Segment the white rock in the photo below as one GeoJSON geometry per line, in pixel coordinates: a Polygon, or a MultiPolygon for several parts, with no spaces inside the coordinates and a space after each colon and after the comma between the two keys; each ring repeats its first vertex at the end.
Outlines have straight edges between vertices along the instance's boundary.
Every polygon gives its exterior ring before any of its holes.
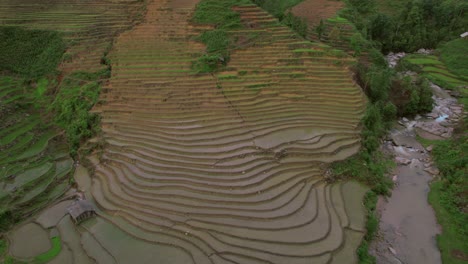
{"type": "Polygon", "coordinates": [[[397,164],[406,165],[410,164],[411,162],[412,161],[406,158],[400,157],[396,157],[395,160],[397,164]]]}
{"type": "Polygon", "coordinates": [[[441,172],[436,168],[430,167],[428,168],[426,168],[423,170],[433,175],[437,175],[441,172]]]}

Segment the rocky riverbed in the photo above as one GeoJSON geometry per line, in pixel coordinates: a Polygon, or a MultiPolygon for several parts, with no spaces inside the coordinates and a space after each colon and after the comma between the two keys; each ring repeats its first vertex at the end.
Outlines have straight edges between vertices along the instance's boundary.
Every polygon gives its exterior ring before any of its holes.
{"type": "Polygon", "coordinates": [[[433,91],[434,107],[431,113],[411,119],[402,118],[391,131],[383,147],[394,156],[397,166],[394,170],[392,176],[395,186],[390,197],[386,198],[382,197],[377,204],[380,215],[379,234],[372,244],[370,250],[373,255],[377,257],[377,263],[382,264],[416,263],[435,264],[441,263],[440,252],[436,243],[436,236],[440,231],[434,212],[427,200],[430,181],[440,173],[431,160],[432,146],[425,148],[417,141],[417,136],[433,140],[450,138],[457,123],[465,113],[462,105],[446,91],[431,83],[433,91]]]}

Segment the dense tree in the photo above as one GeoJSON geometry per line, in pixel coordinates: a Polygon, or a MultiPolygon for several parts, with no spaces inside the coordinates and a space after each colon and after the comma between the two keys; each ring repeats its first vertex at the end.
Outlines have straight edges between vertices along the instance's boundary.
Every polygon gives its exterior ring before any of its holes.
{"type": "Polygon", "coordinates": [[[412,52],[420,48],[435,48],[442,41],[452,39],[468,29],[468,19],[466,19],[465,13],[468,8],[468,2],[459,0],[420,0],[410,1],[396,15],[392,16],[376,12],[371,1],[367,1],[349,0],[351,7],[343,14],[356,25],[359,30],[363,31],[367,30],[367,37],[380,47],[383,52],[394,51],[403,51],[412,52]]]}

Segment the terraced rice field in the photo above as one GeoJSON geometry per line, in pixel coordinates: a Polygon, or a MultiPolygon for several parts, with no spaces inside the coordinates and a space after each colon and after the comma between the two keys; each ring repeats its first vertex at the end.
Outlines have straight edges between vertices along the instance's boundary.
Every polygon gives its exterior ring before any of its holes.
{"type": "Polygon", "coordinates": [[[336,15],[338,10],[344,8],[345,3],[340,1],[326,0],[306,0],[293,7],[291,11],[297,16],[303,17],[307,19],[308,24],[314,27],[320,24],[320,20],[326,20],[336,15]]]}
{"type": "Polygon", "coordinates": [[[117,33],[129,28],[135,23],[142,8],[142,1],[136,0],[100,0],[92,1],[70,0],[49,0],[39,3],[34,0],[15,1],[11,0],[0,0],[0,26],[19,26],[30,29],[54,30],[63,33],[69,47],[65,59],[60,68],[63,74],[73,71],[80,71],[95,72],[101,70],[105,67],[101,63],[102,56],[109,47],[113,39],[117,33]]]}
{"type": "MultiPolygon", "coordinates": [[[[199,75],[190,66],[206,49],[192,38],[209,27],[189,23],[197,1],[193,0],[149,1],[143,22],[126,31],[132,25],[141,5],[136,1],[50,1],[42,6],[32,4],[32,0],[18,2],[2,0],[0,10],[3,24],[48,29],[58,24],[69,40],[70,60],[60,66],[63,73],[84,70],[91,72],[100,70],[102,54],[113,40],[114,44],[108,55],[112,64],[112,74],[101,95],[101,102],[93,111],[101,114],[103,151],[90,158],[94,167],[91,175],[81,166],[74,172],[77,185],[96,206],[98,217],[75,226],[65,210],[70,201],[58,202],[8,234],[8,257],[27,262],[50,263],[308,263],[357,263],[356,250],[365,232],[365,212],[362,201],[366,188],[355,182],[326,183],[325,177],[328,164],[354,155],[360,148],[360,121],[367,101],[346,67],[353,59],[326,45],[306,41],[255,5],[235,7],[247,29],[230,32],[239,37],[239,48],[231,52],[231,59],[225,72],[199,75]],[[253,37],[246,44],[241,40],[247,35],[253,37]]],[[[1,131],[0,141],[6,142],[15,136],[19,141],[6,147],[17,151],[7,159],[28,163],[0,186],[6,190],[13,185],[45,188],[47,196],[62,194],[69,185],[60,181],[71,162],[62,149],[51,144],[56,136],[51,129],[42,129],[37,140],[28,139],[37,127],[33,115],[23,116],[1,131]],[[10,135],[10,130],[22,135],[10,135]]],[[[5,104],[24,97],[18,80],[2,80],[0,92],[5,104]]],[[[15,197],[7,203],[27,202],[26,197],[15,197]]]]}
{"type": "Polygon", "coordinates": [[[31,89],[23,84],[23,80],[2,76],[0,80],[0,117],[2,121],[0,125],[0,213],[11,211],[10,217],[20,217],[31,214],[63,194],[69,187],[67,176],[72,169],[73,161],[68,155],[69,151],[59,133],[52,127],[44,125],[40,115],[31,105],[34,100],[31,89]]]}
{"type": "MultiPolygon", "coordinates": [[[[0,199],[2,206],[2,211],[15,210],[15,216],[28,215],[60,196],[70,187],[67,176],[71,170],[73,162],[68,154],[69,150],[60,132],[40,117],[40,113],[45,107],[35,98],[33,89],[24,84],[22,79],[0,76],[0,83],[0,181],[0,199]]],[[[61,76],[59,80],[73,72],[96,72],[107,68],[102,62],[102,57],[117,33],[131,27],[142,7],[141,1],[99,1],[57,0],[45,1],[40,4],[33,0],[18,1],[0,0],[0,26],[14,26],[32,29],[58,30],[66,40],[67,50],[59,69],[61,76]]]]}
{"type": "Polygon", "coordinates": [[[313,41],[321,41],[336,48],[352,53],[350,45],[350,39],[353,34],[357,32],[352,23],[338,15],[338,11],[345,6],[344,2],[332,0],[305,0],[291,9],[292,14],[305,19],[308,25],[308,33],[307,38],[313,41]],[[319,36],[316,29],[322,19],[324,26],[322,36],[319,36]]]}
{"type": "Polygon", "coordinates": [[[244,22],[257,27],[231,33],[259,35],[258,39],[247,47],[233,51],[227,71],[212,75],[196,75],[191,68],[192,63],[204,50],[204,46],[189,39],[204,29],[189,23],[196,1],[152,1],[148,5],[144,22],[119,36],[109,56],[112,62],[112,77],[101,95],[103,103],[94,110],[102,115],[102,135],[105,145],[99,161],[94,158],[95,170],[90,182],[85,180],[88,199],[93,199],[99,209],[99,218],[85,223],[80,230],[81,238],[67,234],[67,228],[59,229],[74,257],[85,255],[101,263],[118,262],[127,255],[135,253],[120,241],[133,241],[148,246],[137,255],[143,262],[156,254],[163,263],[330,263],[357,262],[355,251],[364,233],[365,217],[362,199],[366,189],[353,181],[328,185],[324,179],[326,165],[356,153],[360,147],[358,124],[366,101],[359,87],[354,84],[351,75],[345,66],[348,58],[334,57],[332,48],[304,41],[257,6],[245,6],[236,8],[244,22]]]}
{"type": "Polygon", "coordinates": [[[437,56],[429,55],[412,54],[404,58],[409,63],[420,67],[423,76],[427,77],[431,81],[440,86],[449,89],[460,90],[461,93],[467,94],[467,89],[458,89],[461,87],[468,87],[468,82],[461,77],[451,72],[447,69],[445,65],[437,56]]]}

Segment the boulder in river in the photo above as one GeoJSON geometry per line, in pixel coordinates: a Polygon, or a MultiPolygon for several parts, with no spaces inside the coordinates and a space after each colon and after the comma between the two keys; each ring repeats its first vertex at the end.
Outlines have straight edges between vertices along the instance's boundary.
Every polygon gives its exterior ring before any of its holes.
{"type": "Polygon", "coordinates": [[[395,157],[395,160],[397,164],[403,165],[407,165],[411,163],[411,160],[406,158],[400,157],[395,157]]]}

